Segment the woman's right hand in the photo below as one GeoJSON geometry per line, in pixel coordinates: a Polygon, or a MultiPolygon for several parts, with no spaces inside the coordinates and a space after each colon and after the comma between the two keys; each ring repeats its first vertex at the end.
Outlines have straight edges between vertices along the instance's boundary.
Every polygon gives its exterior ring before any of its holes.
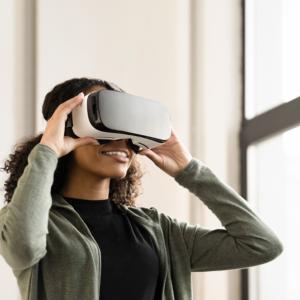
{"type": "Polygon", "coordinates": [[[51,117],[47,122],[46,128],[44,133],[41,139],[40,143],[49,147],[54,150],[59,157],[63,156],[67,154],[76,148],[83,145],[91,144],[95,144],[99,145],[96,139],[91,137],[73,138],[68,136],[64,136],[65,128],[65,123],[67,119],[69,113],[77,106],[81,104],[85,94],[81,93],[74,97],[62,103],[57,107],[55,111],[51,117]]]}

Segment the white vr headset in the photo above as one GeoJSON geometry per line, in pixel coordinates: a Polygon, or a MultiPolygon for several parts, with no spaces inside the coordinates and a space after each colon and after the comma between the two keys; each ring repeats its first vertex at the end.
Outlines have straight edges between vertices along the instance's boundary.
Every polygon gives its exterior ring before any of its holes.
{"type": "Polygon", "coordinates": [[[112,90],[106,89],[88,94],[84,98],[81,104],[72,110],[67,119],[65,129],[65,135],[75,137],[83,137],[88,136],[96,138],[100,144],[106,144],[112,140],[125,139],[129,139],[129,145],[136,154],[143,149],[150,148],[150,149],[160,145],[167,141],[171,135],[171,121],[166,106],[159,102],[126,93],[122,90],[117,91],[113,85],[112,90]]]}

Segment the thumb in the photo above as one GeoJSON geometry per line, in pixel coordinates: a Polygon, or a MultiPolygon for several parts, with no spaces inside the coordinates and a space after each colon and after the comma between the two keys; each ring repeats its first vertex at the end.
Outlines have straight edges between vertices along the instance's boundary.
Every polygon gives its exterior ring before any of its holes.
{"type": "Polygon", "coordinates": [[[146,149],[139,151],[139,154],[142,155],[146,155],[146,157],[148,153],[149,155],[149,153],[148,149],[146,149]]]}
{"type": "Polygon", "coordinates": [[[160,162],[161,160],[160,156],[156,153],[150,149],[145,149],[141,151],[140,150],[139,154],[144,155],[148,157],[150,159],[156,164],[160,162]]]}

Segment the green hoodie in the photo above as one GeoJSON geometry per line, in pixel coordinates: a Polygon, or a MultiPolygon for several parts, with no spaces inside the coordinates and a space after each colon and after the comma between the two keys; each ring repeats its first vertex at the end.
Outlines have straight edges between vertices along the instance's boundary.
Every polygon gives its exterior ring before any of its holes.
{"type": "MultiPolygon", "coordinates": [[[[98,300],[101,287],[101,252],[89,229],[75,209],[59,194],[51,194],[51,188],[58,159],[56,153],[47,145],[37,144],[28,155],[28,164],[19,180],[11,201],[0,210],[0,253],[11,268],[16,278],[23,300],[98,300]]],[[[160,294],[162,300],[192,300],[191,279],[191,272],[197,272],[245,268],[269,262],[278,256],[283,250],[283,245],[275,234],[250,207],[240,195],[214,175],[212,171],[196,158],[192,158],[189,164],[173,179],[201,199],[218,218],[226,229],[222,228],[211,230],[181,221],[159,212],[153,207],[129,207],[122,205],[120,209],[144,227],[152,235],[159,254],[160,266],[160,294]]],[[[134,289],[134,277],[132,286],[134,289]]]]}

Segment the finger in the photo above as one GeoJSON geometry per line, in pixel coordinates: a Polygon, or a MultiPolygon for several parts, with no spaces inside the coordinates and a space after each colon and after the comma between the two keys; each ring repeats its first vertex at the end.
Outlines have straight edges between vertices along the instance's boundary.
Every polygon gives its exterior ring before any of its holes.
{"type": "Polygon", "coordinates": [[[174,128],[172,128],[171,132],[171,136],[178,137],[177,134],[177,132],[176,134],[174,128]]]}
{"type": "Polygon", "coordinates": [[[82,92],[80,93],[74,97],[64,102],[62,107],[62,111],[67,114],[68,114],[77,106],[81,103],[84,98],[84,94],[82,92]]]}
{"type": "Polygon", "coordinates": [[[139,154],[144,155],[146,156],[152,160],[156,163],[158,163],[161,159],[161,157],[153,151],[149,149],[145,149],[140,152],[139,153],[139,154]]]}
{"type": "Polygon", "coordinates": [[[78,105],[81,103],[84,98],[84,94],[82,92],[80,93],[74,97],[60,104],[57,108],[53,115],[55,117],[59,116],[59,118],[66,119],[68,114],[78,105]]]}

